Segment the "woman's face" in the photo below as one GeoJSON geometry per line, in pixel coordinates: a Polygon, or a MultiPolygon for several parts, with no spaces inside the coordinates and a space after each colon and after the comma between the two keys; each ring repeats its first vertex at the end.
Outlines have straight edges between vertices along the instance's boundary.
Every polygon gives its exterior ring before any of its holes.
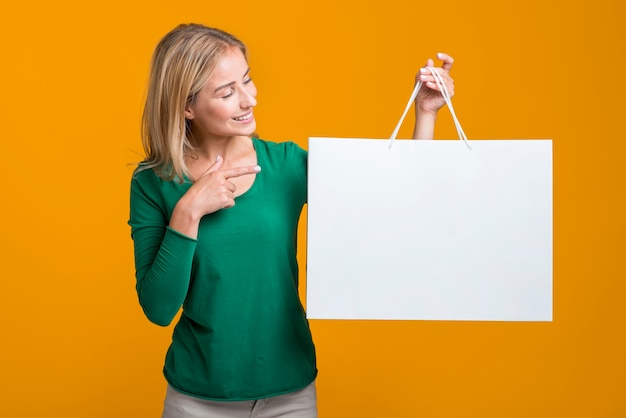
{"type": "Polygon", "coordinates": [[[250,76],[248,64],[242,52],[236,47],[230,47],[219,61],[202,90],[197,94],[193,103],[187,106],[185,110],[185,117],[191,121],[191,129],[195,138],[201,140],[251,135],[256,130],[256,124],[253,113],[253,108],[256,104],[256,98],[257,90],[250,76]]]}

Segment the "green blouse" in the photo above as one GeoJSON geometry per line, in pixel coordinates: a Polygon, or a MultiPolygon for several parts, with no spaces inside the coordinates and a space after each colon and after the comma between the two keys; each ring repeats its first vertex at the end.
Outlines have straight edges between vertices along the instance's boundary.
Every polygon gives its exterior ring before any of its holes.
{"type": "Polygon", "coordinates": [[[204,216],[200,222],[197,241],[168,228],[169,220],[175,205],[192,183],[161,180],[152,170],[138,170],[132,178],[129,222],[134,243],[137,289],[140,303],[147,317],[154,323],[165,326],[173,320],[182,305],[183,311],[173,333],[172,341],[165,359],[164,374],[167,381],[177,390],[192,396],[214,400],[251,400],[283,394],[301,389],[314,381],[317,372],[314,347],[305,313],[298,294],[298,267],[296,259],[297,225],[307,192],[307,152],[292,142],[275,143],[253,138],[258,164],[262,167],[250,189],[235,199],[235,206],[204,216]]]}

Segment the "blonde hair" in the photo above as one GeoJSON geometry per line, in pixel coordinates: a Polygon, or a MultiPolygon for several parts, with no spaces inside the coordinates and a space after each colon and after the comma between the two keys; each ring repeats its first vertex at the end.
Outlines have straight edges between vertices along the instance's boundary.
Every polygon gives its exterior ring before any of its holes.
{"type": "Polygon", "coordinates": [[[139,170],[152,168],[162,179],[182,182],[184,177],[190,175],[185,162],[185,157],[194,148],[188,125],[184,115],[185,107],[194,100],[195,95],[203,88],[218,61],[230,47],[238,47],[247,58],[246,47],[240,40],[221,30],[197,24],[183,24],[176,27],[163,37],[155,49],[152,59],[145,105],[143,113],[141,136],[146,158],[140,165],[139,170]]]}

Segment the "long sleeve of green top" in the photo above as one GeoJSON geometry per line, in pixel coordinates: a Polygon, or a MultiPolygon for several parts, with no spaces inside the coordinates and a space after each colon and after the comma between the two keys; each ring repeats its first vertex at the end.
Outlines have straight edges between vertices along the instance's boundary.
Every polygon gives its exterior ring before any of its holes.
{"type": "Polygon", "coordinates": [[[151,170],[138,170],[131,181],[131,212],[129,222],[135,250],[136,288],[140,303],[148,319],[159,325],[168,325],[183,306],[166,358],[164,376],[175,389],[193,396],[217,400],[238,400],[257,399],[295,391],[308,385],[316,376],[315,352],[308,324],[298,294],[298,268],[296,260],[296,235],[299,216],[306,199],[306,152],[293,143],[276,143],[253,139],[258,162],[262,169],[247,192],[236,198],[236,206],[202,217],[196,241],[168,228],[170,216],[178,200],[192,186],[190,182],[179,183],[161,179],[151,170]]]}

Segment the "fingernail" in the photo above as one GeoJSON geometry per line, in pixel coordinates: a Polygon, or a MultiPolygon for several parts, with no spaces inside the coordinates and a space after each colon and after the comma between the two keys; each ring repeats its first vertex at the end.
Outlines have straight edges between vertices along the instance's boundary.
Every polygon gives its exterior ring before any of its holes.
{"type": "Polygon", "coordinates": [[[420,68],[420,73],[425,74],[429,71],[425,68],[420,68]]]}
{"type": "Polygon", "coordinates": [[[261,167],[257,165],[257,166],[254,167],[254,171],[256,172],[260,172],[261,171],[261,167]]]}
{"type": "Polygon", "coordinates": [[[444,54],[441,53],[437,53],[437,55],[438,59],[442,59],[442,58],[444,54]]]}
{"type": "Polygon", "coordinates": [[[221,155],[218,155],[216,159],[216,162],[219,162],[221,159],[221,155]]]}

